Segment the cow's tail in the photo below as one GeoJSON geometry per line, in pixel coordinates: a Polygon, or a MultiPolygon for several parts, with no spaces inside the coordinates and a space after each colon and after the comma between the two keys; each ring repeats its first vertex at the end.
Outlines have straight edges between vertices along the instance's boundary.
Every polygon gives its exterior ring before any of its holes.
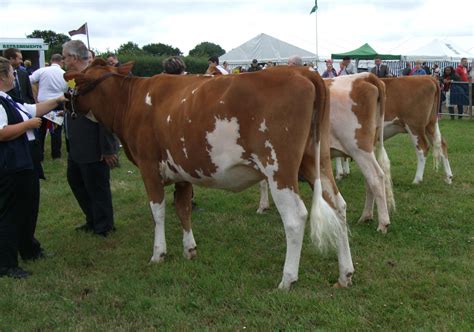
{"type": "Polygon", "coordinates": [[[441,89],[439,84],[435,80],[436,91],[433,105],[432,110],[431,118],[428,125],[434,127],[434,132],[432,145],[433,153],[433,166],[435,170],[438,170],[439,164],[441,162],[442,146],[442,139],[441,134],[439,128],[438,120],[438,116],[441,105],[440,106],[441,93],[441,89]]]}
{"type": "Polygon", "coordinates": [[[319,74],[308,71],[309,77],[313,83],[316,91],[313,111],[312,124],[312,138],[315,150],[315,180],[310,218],[311,232],[311,239],[321,252],[338,247],[338,242],[343,234],[345,228],[344,221],[340,219],[334,208],[329,205],[323,198],[323,191],[321,177],[321,149],[329,149],[329,142],[320,140],[323,136],[327,141],[329,138],[329,90],[324,83],[319,74]]]}
{"type": "Polygon", "coordinates": [[[371,75],[372,83],[377,86],[379,93],[379,101],[378,105],[379,113],[377,126],[378,130],[378,143],[379,145],[377,159],[379,165],[383,171],[384,175],[385,194],[386,196],[387,206],[389,210],[394,210],[396,205],[394,196],[393,192],[393,188],[391,174],[391,168],[390,161],[386,152],[384,145],[384,120],[386,104],[386,88],[384,83],[373,75],[371,75]]]}

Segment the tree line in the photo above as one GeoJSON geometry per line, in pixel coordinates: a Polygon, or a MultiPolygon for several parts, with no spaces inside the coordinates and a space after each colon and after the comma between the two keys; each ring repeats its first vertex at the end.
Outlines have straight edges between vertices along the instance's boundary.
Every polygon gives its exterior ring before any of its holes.
{"type": "MultiPolygon", "coordinates": [[[[110,50],[104,51],[93,49],[96,55],[105,58],[109,53],[113,53],[117,54],[122,62],[133,60],[135,63],[133,71],[136,76],[151,76],[156,74],[162,72],[161,61],[168,56],[183,56],[182,52],[179,48],[161,43],[151,43],[141,47],[132,41],[128,41],[120,46],[117,50],[111,51],[110,50]]],[[[225,54],[225,50],[219,45],[210,42],[204,41],[194,47],[185,58],[185,62],[187,66],[187,71],[191,73],[204,73],[208,66],[207,59],[211,56],[220,56],[225,54]]],[[[45,58],[50,60],[51,54],[62,54],[62,44],[72,39],[69,36],[49,30],[35,30],[26,37],[30,38],[42,38],[49,48],[45,53],[45,58]]]]}

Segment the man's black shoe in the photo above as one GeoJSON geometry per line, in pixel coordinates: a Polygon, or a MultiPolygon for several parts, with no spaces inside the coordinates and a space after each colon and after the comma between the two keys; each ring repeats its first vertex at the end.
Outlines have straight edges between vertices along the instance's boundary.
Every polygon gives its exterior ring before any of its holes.
{"type": "Polygon", "coordinates": [[[89,232],[93,232],[93,231],[92,227],[87,224],[85,224],[75,227],[75,230],[78,231],[87,232],[85,233],[89,232]]]}
{"type": "Polygon", "coordinates": [[[8,277],[12,278],[21,279],[29,277],[31,274],[30,272],[26,271],[19,267],[13,267],[11,268],[0,268],[0,277],[8,277]]]}
{"type": "Polygon", "coordinates": [[[35,261],[41,259],[54,257],[54,254],[50,252],[45,252],[42,248],[41,250],[34,255],[33,255],[29,257],[22,257],[23,259],[23,261],[35,261]]]}
{"type": "Polygon", "coordinates": [[[95,234],[103,237],[109,237],[107,236],[111,234],[111,233],[116,231],[116,229],[114,225],[110,230],[106,231],[99,232],[95,232],[95,234]]]}

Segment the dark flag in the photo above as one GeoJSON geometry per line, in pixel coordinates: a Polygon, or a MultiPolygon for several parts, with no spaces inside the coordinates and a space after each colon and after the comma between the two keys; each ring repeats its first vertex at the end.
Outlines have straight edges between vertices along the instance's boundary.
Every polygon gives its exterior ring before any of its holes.
{"type": "Polygon", "coordinates": [[[71,36],[79,34],[87,34],[87,23],[84,23],[81,27],[76,30],[72,30],[67,33],[71,36]]]}

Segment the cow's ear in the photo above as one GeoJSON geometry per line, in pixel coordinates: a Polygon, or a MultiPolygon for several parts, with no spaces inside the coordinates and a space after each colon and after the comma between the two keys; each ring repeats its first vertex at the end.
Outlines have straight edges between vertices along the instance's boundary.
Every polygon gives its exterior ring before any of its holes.
{"type": "Polygon", "coordinates": [[[98,58],[95,58],[93,62],[92,62],[90,66],[92,67],[95,66],[107,66],[107,62],[102,58],[96,57],[98,58]]]}
{"type": "Polygon", "coordinates": [[[119,66],[118,69],[118,73],[122,75],[129,75],[133,67],[134,63],[135,62],[132,61],[125,63],[119,66]]]}

